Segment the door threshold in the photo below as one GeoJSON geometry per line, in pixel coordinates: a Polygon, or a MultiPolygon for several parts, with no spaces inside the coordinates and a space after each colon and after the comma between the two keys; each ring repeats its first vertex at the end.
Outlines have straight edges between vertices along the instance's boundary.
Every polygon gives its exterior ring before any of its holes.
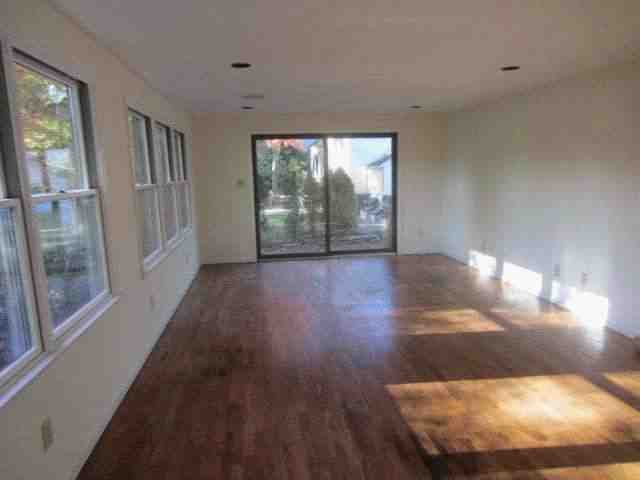
{"type": "Polygon", "coordinates": [[[344,253],[334,254],[315,256],[311,255],[291,256],[261,258],[256,261],[259,263],[286,262],[296,261],[321,260],[370,257],[377,256],[397,256],[397,252],[357,252],[353,253],[344,253]]]}

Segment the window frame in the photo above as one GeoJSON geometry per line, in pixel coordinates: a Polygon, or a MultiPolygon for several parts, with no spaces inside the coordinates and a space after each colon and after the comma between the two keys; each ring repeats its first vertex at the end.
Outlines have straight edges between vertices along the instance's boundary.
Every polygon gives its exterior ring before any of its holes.
{"type": "MultiPolygon", "coordinates": [[[[69,88],[70,92],[70,114],[73,136],[77,140],[73,142],[73,153],[77,158],[81,160],[81,169],[80,174],[83,179],[84,188],[78,188],[67,190],[68,192],[83,191],[91,188],[87,162],[86,148],[85,144],[86,140],[84,130],[82,110],[80,96],[80,82],[77,80],[63,73],[58,71],[44,63],[39,61],[17,49],[13,48],[13,63],[20,65],[54,81],[62,84],[69,88]]],[[[43,198],[40,196],[51,195],[56,192],[48,193],[31,194],[36,198],[43,198]]],[[[16,108],[17,121],[20,125],[20,132],[22,132],[21,120],[16,108]]],[[[27,179],[30,180],[27,172],[27,179]]],[[[23,142],[21,135],[21,142],[23,142]]]]}
{"type": "MultiPolygon", "coordinates": [[[[148,147],[148,166],[151,183],[146,185],[141,185],[137,183],[135,167],[135,158],[131,158],[133,185],[134,192],[137,198],[140,191],[151,190],[155,191],[156,206],[155,211],[160,238],[159,247],[151,255],[144,256],[143,240],[144,219],[139,218],[138,207],[136,211],[136,222],[138,223],[139,247],[142,277],[150,272],[177,248],[193,229],[191,192],[186,155],[186,142],[184,133],[164,122],[142,112],[142,108],[131,105],[136,102],[126,101],[127,122],[130,113],[146,120],[146,140],[148,147]],[[176,230],[175,234],[169,239],[167,232],[167,225],[165,196],[172,193],[176,230]],[[179,193],[181,188],[185,189],[187,220],[187,225],[183,228],[181,224],[180,199],[179,193]],[[160,135],[164,136],[167,150],[164,159],[158,150],[163,147],[160,135]],[[163,131],[161,135],[159,129],[163,131]]],[[[132,147],[133,137],[129,134],[130,152],[135,152],[132,147]]]]}
{"type": "MultiPolygon", "coordinates": [[[[127,113],[127,120],[132,116],[143,122],[144,128],[144,150],[146,173],[147,178],[145,183],[139,183],[137,177],[136,161],[135,154],[132,158],[132,161],[134,180],[135,185],[141,187],[155,184],[156,183],[155,173],[152,168],[153,164],[152,157],[152,146],[150,143],[150,121],[149,117],[128,106],[127,113]]],[[[129,141],[133,141],[133,133],[130,129],[129,136],[130,134],[129,141]]],[[[135,153],[135,149],[130,150],[135,153]]]]}
{"type": "Polygon", "coordinates": [[[159,165],[161,155],[157,155],[157,160],[156,165],[158,165],[160,176],[159,184],[161,201],[160,209],[162,216],[164,246],[168,249],[178,244],[181,239],[181,233],[179,223],[179,219],[176,187],[176,164],[174,156],[172,136],[172,129],[167,125],[158,121],[154,121],[154,149],[163,147],[160,143],[156,143],[159,139],[158,127],[164,129],[164,134],[166,145],[165,159],[163,165],[159,165]],[[174,217],[176,228],[175,234],[169,238],[166,222],[166,211],[165,196],[168,192],[172,192],[174,211],[174,217]]]}
{"type": "MultiPolygon", "coordinates": [[[[0,369],[0,386],[4,385],[8,381],[21,371],[43,352],[43,348],[41,334],[36,307],[35,296],[33,286],[33,280],[28,259],[29,258],[26,237],[24,229],[24,222],[20,200],[15,198],[0,198],[0,209],[6,208],[13,210],[17,248],[22,287],[24,291],[26,312],[28,317],[29,333],[31,340],[31,348],[3,369],[0,369]]],[[[0,172],[2,171],[1,156],[0,157],[0,172]]]]}
{"type": "MultiPolygon", "coordinates": [[[[84,188],[52,193],[41,193],[35,194],[25,191],[23,195],[31,195],[31,207],[48,202],[68,200],[77,201],[78,198],[95,197],[98,232],[98,246],[101,256],[104,290],[62,321],[59,325],[55,325],[49,302],[48,279],[44,266],[44,259],[40,235],[37,229],[37,222],[33,215],[31,219],[32,242],[38,254],[34,259],[41,263],[43,275],[34,275],[36,282],[36,290],[40,296],[47,298],[47,302],[40,307],[41,327],[49,341],[57,342],[98,305],[111,296],[111,290],[104,231],[103,227],[104,221],[101,198],[96,179],[89,174],[89,161],[86,150],[85,119],[82,110],[81,87],[80,82],[13,48],[12,65],[21,65],[45,77],[61,83],[69,88],[71,110],[70,115],[73,134],[73,152],[80,166],[80,174],[83,178],[84,188]]],[[[16,121],[18,125],[20,148],[23,153],[18,161],[22,165],[24,178],[30,183],[30,177],[27,169],[26,154],[21,118],[16,103],[16,121]]]]}
{"type": "MultiPolygon", "coordinates": [[[[184,189],[184,198],[186,202],[184,206],[187,218],[184,229],[180,223],[181,217],[180,207],[178,206],[179,231],[183,234],[190,231],[192,227],[191,198],[191,194],[190,177],[187,173],[187,161],[185,151],[185,134],[173,128],[172,135],[174,144],[175,158],[175,163],[178,167],[179,175],[178,173],[176,182],[179,188],[184,189]]],[[[180,198],[176,189],[176,203],[179,204],[180,198]]]]}
{"type": "Polygon", "coordinates": [[[280,259],[295,258],[328,257],[339,255],[369,254],[384,253],[393,254],[397,253],[398,237],[398,198],[400,194],[398,188],[398,132],[371,131],[370,132],[304,133],[284,133],[250,134],[252,155],[253,197],[256,252],[257,261],[280,259]],[[322,162],[324,174],[324,208],[327,213],[325,219],[325,250],[321,252],[272,254],[262,252],[261,224],[260,217],[258,151],[257,144],[262,141],[282,139],[316,139],[323,142],[323,155],[322,162]],[[389,138],[391,142],[391,162],[392,167],[391,182],[393,193],[391,204],[393,215],[391,226],[391,246],[383,248],[361,249],[331,249],[331,237],[330,184],[328,177],[330,169],[328,143],[329,139],[344,139],[346,138],[357,139],[380,138],[389,138]]]}
{"type": "MultiPolygon", "coordinates": [[[[162,255],[164,248],[162,217],[160,210],[160,192],[158,180],[159,175],[155,160],[156,157],[153,142],[153,133],[152,120],[146,115],[131,107],[127,107],[127,122],[129,122],[129,116],[133,116],[143,121],[144,127],[145,158],[148,183],[142,184],[138,183],[136,168],[135,148],[129,150],[134,153],[131,159],[132,163],[132,173],[134,181],[134,191],[136,206],[136,223],[138,224],[139,238],[139,248],[143,266],[143,271],[149,271],[162,255]],[[157,249],[145,256],[144,249],[144,219],[137,218],[141,202],[140,198],[141,192],[152,191],[155,202],[154,214],[156,221],[157,249]]],[[[135,132],[129,131],[129,142],[134,142],[133,133],[135,132]]]]}
{"type": "Polygon", "coordinates": [[[0,372],[0,407],[26,384],[32,380],[112,306],[118,300],[113,294],[110,260],[106,237],[106,220],[103,209],[104,171],[98,156],[96,133],[94,88],[87,83],[66,74],[46,59],[36,59],[7,37],[0,35],[0,102],[5,108],[0,109],[0,146],[2,154],[0,173],[2,188],[0,205],[15,208],[16,234],[25,290],[32,340],[32,348],[0,372]],[[48,281],[37,222],[33,209],[34,205],[53,200],[87,198],[95,198],[96,231],[94,235],[98,242],[102,270],[103,290],[56,326],[53,322],[49,300],[48,281]],[[80,162],[82,187],[60,192],[33,194],[26,156],[22,124],[17,96],[17,64],[70,88],[70,117],[73,139],[73,153],[80,162]]]}

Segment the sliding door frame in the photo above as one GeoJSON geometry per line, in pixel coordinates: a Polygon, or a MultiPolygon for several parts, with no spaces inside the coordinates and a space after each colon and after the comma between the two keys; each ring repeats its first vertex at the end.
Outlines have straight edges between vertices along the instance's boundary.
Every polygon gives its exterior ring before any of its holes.
{"type": "Polygon", "coordinates": [[[397,177],[398,139],[398,132],[378,132],[352,133],[339,132],[337,133],[300,133],[288,134],[284,133],[270,134],[255,134],[251,135],[253,180],[254,186],[254,215],[256,238],[256,251],[258,260],[325,257],[340,255],[388,253],[397,253],[398,199],[397,177]],[[320,139],[323,143],[324,193],[325,241],[325,252],[278,254],[261,254],[260,225],[260,210],[258,190],[257,141],[274,139],[320,139]],[[331,222],[329,177],[328,138],[391,138],[392,186],[393,191],[392,202],[392,244],[390,248],[374,249],[331,250],[331,222]]]}

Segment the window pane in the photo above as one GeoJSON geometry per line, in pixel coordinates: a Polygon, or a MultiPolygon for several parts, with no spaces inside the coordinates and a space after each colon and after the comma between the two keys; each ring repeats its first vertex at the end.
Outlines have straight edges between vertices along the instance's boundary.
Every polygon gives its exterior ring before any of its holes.
{"type": "Polygon", "coordinates": [[[149,174],[148,163],[148,157],[146,120],[142,117],[131,112],[129,113],[130,143],[131,155],[134,160],[136,181],[137,185],[142,185],[151,183],[149,174]]]}
{"type": "Polygon", "coordinates": [[[184,153],[184,138],[183,134],[179,132],[175,132],[174,140],[176,147],[176,160],[178,168],[179,176],[179,180],[187,180],[186,163],[184,153]]]}
{"type": "Polygon", "coordinates": [[[166,127],[160,124],[156,124],[158,141],[159,143],[158,147],[160,151],[161,157],[160,159],[163,167],[165,169],[166,181],[169,182],[175,181],[176,177],[175,175],[174,156],[170,150],[169,145],[170,145],[169,140],[170,130],[166,127]]]}
{"type": "Polygon", "coordinates": [[[178,192],[178,201],[179,215],[180,225],[181,231],[185,229],[189,226],[190,222],[189,201],[189,185],[185,183],[177,184],[178,192]]]}
{"type": "Polygon", "coordinates": [[[392,137],[355,137],[331,137],[327,139],[329,174],[328,179],[329,183],[331,232],[330,247],[332,251],[389,249],[393,247],[394,204],[393,178],[392,137]]]}
{"type": "Polygon", "coordinates": [[[80,154],[73,126],[72,89],[66,85],[16,63],[16,73],[17,103],[21,119],[27,166],[31,184],[32,193],[47,193],[86,188],[86,181],[83,162],[80,154]]]}
{"type": "Polygon", "coordinates": [[[325,206],[325,193],[324,150],[322,138],[289,138],[256,140],[256,168],[255,175],[260,243],[259,250],[262,255],[275,255],[324,253],[326,249],[325,234],[326,215],[325,206]]]}
{"type": "Polygon", "coordinates": [[[163,209],[167,239],[170,240],[177,235],[176,204],[176,198],[174,185],[168,185],[163,188],[163,209]]]}
{"type": "Polygon", "coordinates": [[[34,212],[40,237],[48,283],[49,301],[54,327],[59,325],[101,293],[105,291],[106,287],[102,241],[98,220],[97,201],[95,197],[81,197],[45,202],[34,205],[34,212]]]}
{"type": "Polygon", "coordinates": [[[158,207],[156,190],[152,189],[138,190],[138,208],[140,221],[142,222],[143,248],[143,253],[145,259],[160,247],[160,241],[157,208],[158,207]]]}
{"type": "Polygon", "coordinates": [[[162,125],[155,123],[155,142],[156,152],[158,156],[157,162],[156,164],[160,170],[158,178],[161,178],[167,181],[169,180],[168,163],[169,159],[168,140],[167,136],[168,134],[168,129],[162,125]]]}
{"type": "Polygon", "coordinates": [[[185,148],[184,139],[184,134],[180,133],[179,132],[179,136],[180,144],[179,142],[181,153],[182,169],[183,175],[183,179],[187,180],[188,178],[187,165],[185,148]]]}
{"type": "Polygon", "coordinates": [[[23,281],[24,274],[21,270],[18,247],[15,218],[13,209],[4,208],[0,210],[0,370],[2,370],[23,356],[32,346],[32,339],[23,281]]]}
{"type": "Polygon", "coordinates": [[[179,147],[178,134],[175,130],[171,132],[172,138],[172,142],[174,157],[174,161],[176,173],[176,180],[182,180],[181,167],[181,153],[179,147]]]}

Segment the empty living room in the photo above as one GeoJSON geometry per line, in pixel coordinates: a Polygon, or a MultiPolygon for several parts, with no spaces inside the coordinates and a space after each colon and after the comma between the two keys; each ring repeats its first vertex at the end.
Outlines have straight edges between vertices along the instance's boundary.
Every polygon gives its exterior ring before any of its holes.
{"type": "Polygon", "coordinates": [[[640,479],[640,9],[638,0],[268,0],[0,0],[0,480],[510,480],[640,479]]]}

